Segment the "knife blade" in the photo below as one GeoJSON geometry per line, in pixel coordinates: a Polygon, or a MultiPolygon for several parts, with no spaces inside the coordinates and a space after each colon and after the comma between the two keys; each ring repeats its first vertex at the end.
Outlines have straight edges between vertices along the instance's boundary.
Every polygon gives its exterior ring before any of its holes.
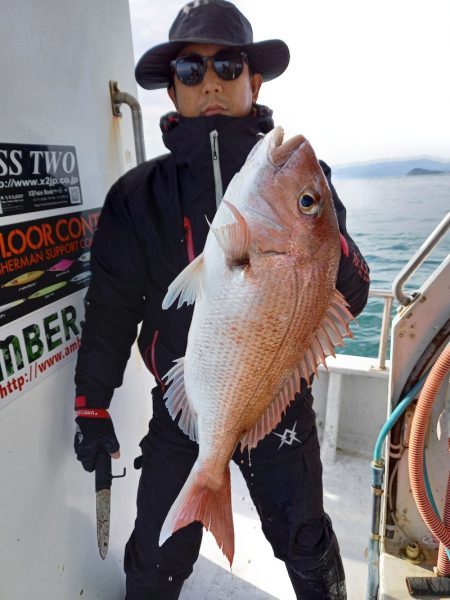
{"type": "Polygon", "coordinates": [[[96,507],[97,529],[97,540],[99,552],[102,559],[105,560],[108,550],[109,543],[110,521],[111,487],[112,482],[111,463],[111,455],[105,450],[101,450],[97,457],[95,473],[96,507]]]}

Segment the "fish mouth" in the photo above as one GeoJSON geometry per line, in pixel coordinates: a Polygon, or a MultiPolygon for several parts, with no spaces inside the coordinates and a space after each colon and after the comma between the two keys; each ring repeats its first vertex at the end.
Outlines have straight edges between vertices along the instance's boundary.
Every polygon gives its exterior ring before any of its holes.
{"type": "Polygon", "coordinates": [[[273,132],[270,142],[271,142],[268,151],[268,159],[273,166],[279,168],[283,167],[287,162],[292,154],[302,146],[306,139],[303,135],[297,135],[283,143],[284,135],[284,130],[280,127],[276,127],[273,132]]]}

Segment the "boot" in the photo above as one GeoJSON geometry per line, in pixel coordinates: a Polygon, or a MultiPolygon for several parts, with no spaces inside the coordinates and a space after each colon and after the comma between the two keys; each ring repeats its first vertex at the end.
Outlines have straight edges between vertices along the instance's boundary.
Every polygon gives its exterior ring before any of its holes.
{"type": "Polygon", "coordinates": [[[291,566],[286,564],[289,576],[298,600],[347,600],[344,570],[336,537],[333,532],[333,537],[332,544],[320,560],[320,564],[315,569],[298,571],[291,566]]]}

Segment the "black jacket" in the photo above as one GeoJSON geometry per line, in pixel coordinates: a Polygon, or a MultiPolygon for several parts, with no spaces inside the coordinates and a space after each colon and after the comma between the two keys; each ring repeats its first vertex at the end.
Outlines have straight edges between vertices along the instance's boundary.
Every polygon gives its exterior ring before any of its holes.
{"type": "MultiPolygon", "coordinates": [[[[121,386],[124,370],[141,321],[138,343],[143,360],[158,382],[172,366],[175,359],[184,356],[193,306],[161,310],[162,301],[171,282],[193,257],[202,251],[209,229],[205,216],[212,222],[221,193],[220,179],[224,191],[235,173],[239,170],[257,139],[257,134],[274,128],[270,110],[260,105],[252,116],[240,118],[222,116],[183,118],[171,113],[161,121],[164,141],[171,153],[144,163],[126,173],[110,189],[101,214],[91,253],[92,278],[86,299],[86,315],[75,375],[77,396],[85,396],[87,407],[108,407],[115,388],[121,386]]],[[[347,233],[345,209],[331,185],[343,242],[337,287],[350,303],[350,310],[356,317],[366,304],[369,284],[368,269],[356,246],[347,233]]],[[[331,186],[329,167],[321,161],[321,166],[331,186]]]]}

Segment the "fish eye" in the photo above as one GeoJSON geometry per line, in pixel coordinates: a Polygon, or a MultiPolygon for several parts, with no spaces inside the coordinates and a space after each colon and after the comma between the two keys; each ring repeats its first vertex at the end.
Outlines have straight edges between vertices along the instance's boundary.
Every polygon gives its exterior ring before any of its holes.
{"type": "Polygon", "coordinates": [[[300,196],[298,201],[298,205],[300,210],[303,214],[310,215],[315,215],[319,211],[320,205],[320,201],[312,192],[308,191],[304,191],[300,196]]]}

